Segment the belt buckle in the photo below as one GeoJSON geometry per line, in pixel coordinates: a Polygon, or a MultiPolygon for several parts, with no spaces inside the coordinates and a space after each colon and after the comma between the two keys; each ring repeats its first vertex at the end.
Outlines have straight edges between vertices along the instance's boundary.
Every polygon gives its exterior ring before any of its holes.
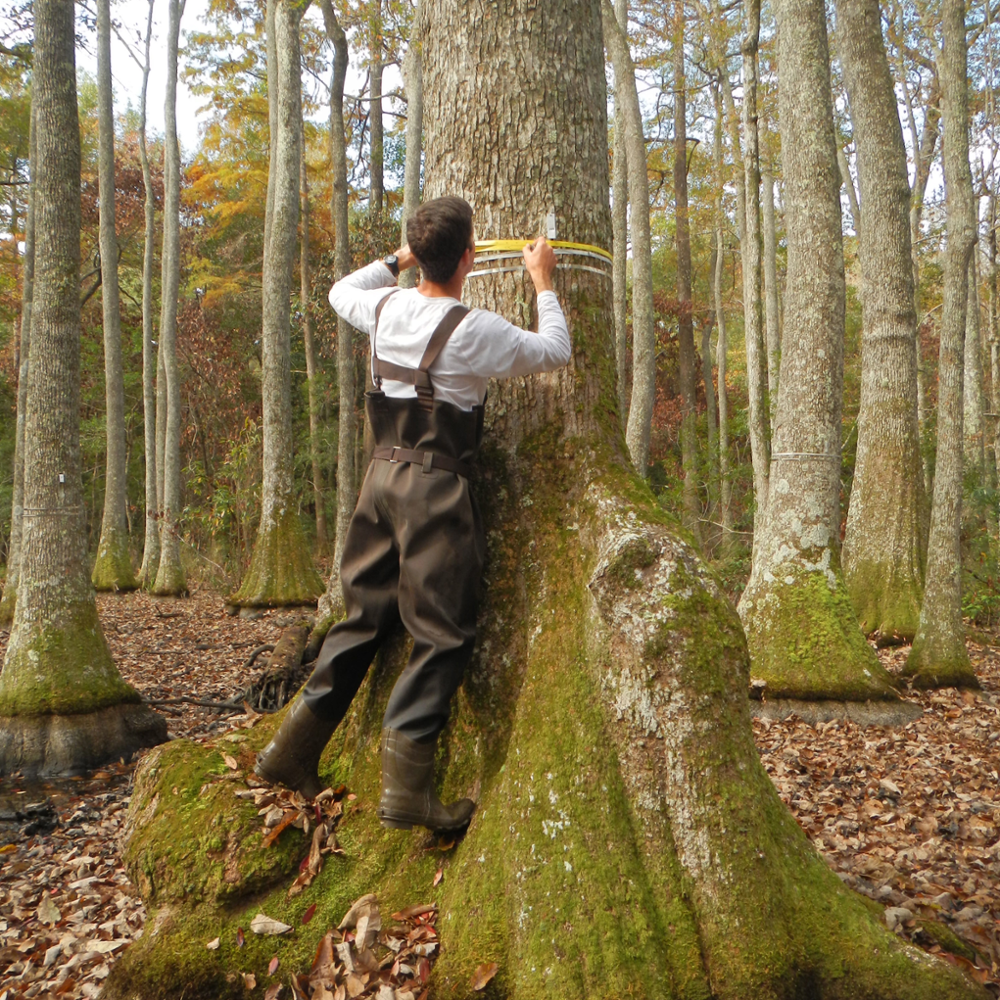
{"type": "Polygon", "coordinates": [[[392,464],[400,464],[399,460],[395,459],[395,454],[399,449],[398,447],[394,446],[391,451],[389,462],[392,464]]]}

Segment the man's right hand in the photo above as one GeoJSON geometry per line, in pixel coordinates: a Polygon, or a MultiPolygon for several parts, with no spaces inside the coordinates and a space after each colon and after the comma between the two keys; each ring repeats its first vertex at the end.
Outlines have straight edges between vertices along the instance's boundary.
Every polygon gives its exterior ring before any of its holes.
{"type": "Polygon", "coordinates": [[[533,243],[527,244],[522,251],[526,268],[534,284],[537,293],[549,290],[553,290],[552,279],[557,263],[555,253],[552,248],[544,237],[540,237],[533,243]]]}

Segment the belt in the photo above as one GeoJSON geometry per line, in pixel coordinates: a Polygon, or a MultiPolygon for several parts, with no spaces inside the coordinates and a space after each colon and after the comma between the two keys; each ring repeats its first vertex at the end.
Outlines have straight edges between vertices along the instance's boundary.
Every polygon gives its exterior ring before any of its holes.
{"type": "Polygon", "coordinates": [[[467,479],[471,477],[473,470],[472,465],[438,453],[405,449],[397,447],[376,447],[373,453],[373,458],[398,463],[408,463],[422,466],[422,471],[429,472],[436,467],[462,476],[467,479]]]}

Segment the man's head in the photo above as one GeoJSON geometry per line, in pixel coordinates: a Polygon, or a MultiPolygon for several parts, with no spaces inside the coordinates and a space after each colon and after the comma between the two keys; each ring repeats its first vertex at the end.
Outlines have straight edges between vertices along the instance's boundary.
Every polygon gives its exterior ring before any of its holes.
{"type": "Polygon", "coordinates": [[[416,258],[425,278],[437,284],[444,284],[452,278],[466,250],[472,246],[473,236],[473,214],[471,206],[463,198],[448,196],[424,202],[407,222],[406,237],[410,250],[416,258]]]}

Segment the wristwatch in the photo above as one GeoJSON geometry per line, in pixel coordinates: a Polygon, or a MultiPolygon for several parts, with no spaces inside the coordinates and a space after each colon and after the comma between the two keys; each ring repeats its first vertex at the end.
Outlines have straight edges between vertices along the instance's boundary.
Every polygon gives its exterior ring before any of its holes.
{"type": "Polygon", "coordinates": [[[398,258],[396,254],[391,254],[382,259],[384,264],[390,271],[395,278],[398,278],[400,272],[399,267],[398,258]]]}

